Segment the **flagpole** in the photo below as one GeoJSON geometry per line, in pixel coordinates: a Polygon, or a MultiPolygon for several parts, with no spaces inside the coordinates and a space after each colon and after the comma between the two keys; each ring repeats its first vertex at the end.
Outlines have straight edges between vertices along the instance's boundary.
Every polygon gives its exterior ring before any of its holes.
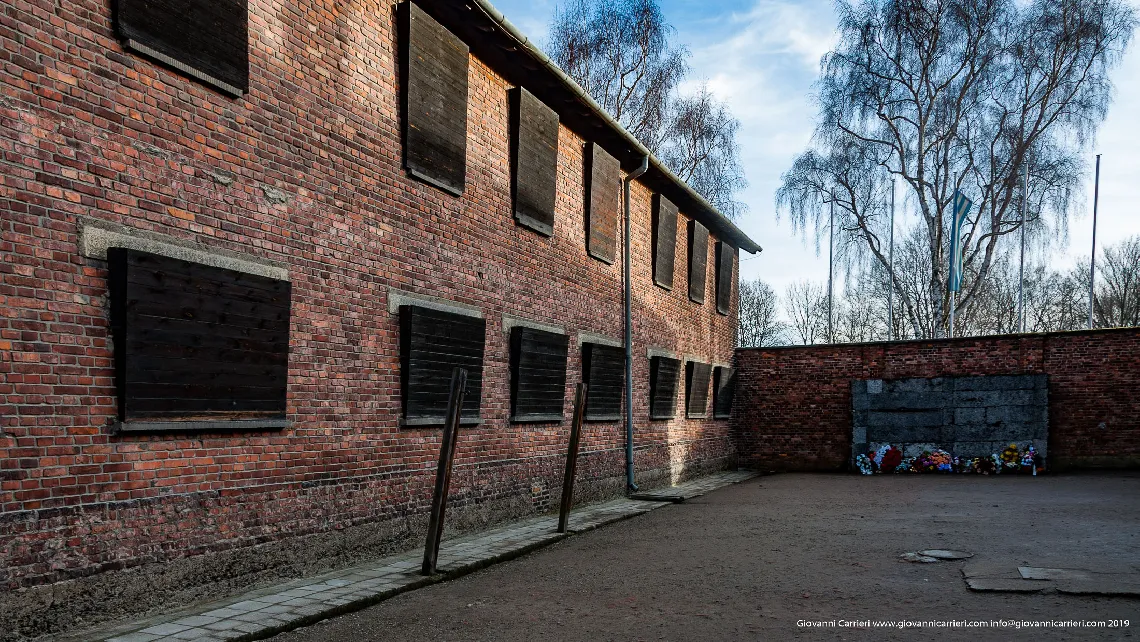
{"type": "Polygon", "coordinates": [[[949,320],[948,337],[952,339],[954,335],[955,307],[956,292],[951,291],[949,297],[949,320]]]}
{"type": "Polygon", "coordinates": [[[956,309],[956,298],[961,286],[964,255],[965,250],[961,246],[962,225],[973,204],[960,190],[956,189],[953,196],[950,255],[950,266],[948,284],[949,325],[947,334],[949,338],[954,338],[954,325],[956,309]]]}
{"type": "Polygon", "coordinates": [[[1096,158],[1096,167],[1094,187],[1093,233],[1092,240],[1092,251],[1090,271],[1089,301],[1088,320],[1088,329],[1093,329],[1094,303],[1094,291],[1096,268],[1096,245],[1097,213],[1099,193],[1099,179],[1101,155],[1097,153],[1096,158]]]}
{"type": "Polygon", "coordinates": [[[833,269],[834,265],[833,261],[834,255],[834,201],[832,201],[830,209],[829,248],[829,268],[828,291],[828,330],[827,343],[834,343],[833,330],[833,269]]]}
{"type": "Polygon", "coordinates": [[[1027,157],[1024,170],[1022,202],[1021,206],[1020,241],[1020,257],[1019,280],[1018,305],[1018,328],[1020,333],[1025,333],[1024,300],[1025,245],[1025,231],[1028,187],[1029,171],[1028,154],[1027,157]]]}
{"type": "Polygon", "coordinates": [[[888,342],[894,339],[893,324],[894,311],[893,307],[894,291],[895,286],[893,272],[894,238],[894,234],[896,211],[896,187],[895,178],[891,175],[891,202],[890,233],[888,267],[889,286],[888,297],[888,342]]]}
{"type": "Polygon", "coordinates": [[[955,281],[958,262],[955,248],[957,243],[960,243],[960,231],[958,228],[958,190],[955,190],[951,211],[952,215],[951,234],[950,271],[950,276],[948,280],[948,291],[949,321],[947,333],[948,338],[954,338],[955,304],[955,281]]]}

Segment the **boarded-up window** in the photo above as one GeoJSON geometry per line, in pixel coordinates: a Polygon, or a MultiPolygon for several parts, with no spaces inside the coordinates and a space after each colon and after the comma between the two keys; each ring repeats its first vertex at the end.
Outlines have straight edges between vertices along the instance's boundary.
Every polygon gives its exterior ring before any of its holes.
{"type": "Polygon", "coordinates": [[[702,418],[707,417],[707,411],[711,368],[710,364],[691,361],[686,363],[686,416],[690,418],[702,418]]]}
{"type": "Polygon", "coordinates": [[[722,366],[716,366],[713,373],[713,396],[714,418],[730,418],[733,400],[735,381],[735,372],[733,368],[722,366]]]}
{"type": "Polygon", "coordinates": [[[733,278],[733,268],[735,251],[733,247],[722,241],[716,243],[716,279],[715,283],[716,295],[716,305],[718,313],[725,315],[729,313],[730,309],[733,278]]]}
{"type": "Polygon", "coordinates": [[[466,159],[469,49],[467,45],[410,1],[399,4],[401,51],[401,94],[404,142],[404,164],[410,175],[455,195],[462,195],[465,185],[466,159]]]}
{"type": "Polygon", "coordinates": [[[653,277],[656,284],[667,289],[672,289],[673,284],[677,229],[678,209],[671,201],[659,194],[654,194],[653,201],[653,277]]]}
{"type": "Polygon", "coordinates": [[[689,256],[688,269],[689,295],[690,300],[699,303],[703,303],[705,299],[706,285],[708,239],[708,230],[701,224],[693,220],[689,222],[688,245],[689,256]]]}
{"type": "Polygon", "coordinates": [[[587,197],[586,201],[587,247],[589,255],[610,264],[615,260],[618,229],[620,198],[620,163],[596,143],[592,143],[587,146],[586,162],[587,166],[586,177],[587,197]]]}
{"type": "MultiPolygon", "coordinates": [[[[160,422],[209,422],[278,419],[282,423],[263,427],[284,427],[288,365],[290,286],[287,282],[123,248],[111,248],[108,252],[110,279],[111,320],[119,412],[123,430],[146,429],[179,429],[177,425],[157,426],[160,422]]],[[[226,427],[202,425],[203,429],[226,427]]]]}
{"type": "Polygon", "coordinates": [[[240,96],[248,90],[249,65],[248,48],[248,13],[246,0],[117,0],[115,15],[116,29],[128,48],[166,64],[184,73],[233,95],[240,96]]]}
{"type": "Polygon", "coordinates": [[[557,114],[521,86],[510,91],[511,111],[511,129],[512,193],[515,220],[520,224],[546,236],[553,236],[554,212],[556,196],[559,118],[557,114]]]}
{"type": "Polygon", "coordinates": [[[675,410],[680,367],[679,360],[661,356],[655,356],[650,358],[650,419],[669,419],[675,417],[675,410]]]}
{"type": "Polygon", "coordinates": [[[405,425],[437,425],[445,422],[453,368],[460,367],[468,370],[467,388],[461,412],[461,423],[473,423],[479,421],[482,370],[485,334],[485,321],[480,318],[411,305],[400,306],[401,328],[401,382],[405,425]]]}
{"type": "Polygon", "coordinates": [[[562,421],[565,389],[568,340],[566,335],[517,326],[511,329],[511,386],[512,420],[517,422],[562,421]]]}
{"type": "Polygon", "coordinates": [[[625,356],[623,348],[587,342],[582,344],[583,378],[588,388],[585,419],[591,421],[613,421],[620,420],[624,378],[624,360],[625,356]]]}

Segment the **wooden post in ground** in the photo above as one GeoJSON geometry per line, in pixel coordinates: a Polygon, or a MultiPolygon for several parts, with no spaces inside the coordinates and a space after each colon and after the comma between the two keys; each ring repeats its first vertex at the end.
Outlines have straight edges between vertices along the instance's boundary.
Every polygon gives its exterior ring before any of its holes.
{"type": "Polygon", "coordinates": [[[586,385],[580,382],[577,386],[572,424],[567,456],[557,532],[565,534],[568,524],[568,519],[573,501],[573,492],[580,439],[581,428],[584,414],[586,397],[586,385]]]}
{"type": "Polygon", "coordinates": [[[433,575],[436,570],[436,563],[443,530],[446,504],[457,440],[463,401],[466,392],[467,378],[467,369],[455,368],[452,375],[448,404],[430,516],[423,563],[421,571],[422,575],[433,575]]]}

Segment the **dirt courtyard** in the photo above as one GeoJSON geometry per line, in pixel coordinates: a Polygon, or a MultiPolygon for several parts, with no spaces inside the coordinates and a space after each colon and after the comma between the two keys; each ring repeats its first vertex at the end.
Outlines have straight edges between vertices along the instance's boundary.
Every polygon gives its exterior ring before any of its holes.
{"type": "Polygon", "coordinates": [[[1076,569],[1136,575],[1140,572],[1140,473],[1029,476],[879,476],[787,474],[759,478],[569,539],[521,558],[452,581],[407,593],[370,608],[272,638],[278,642],[385,640],[707,640],[864,639],[909,640],[933,636],[949,639],[1140,639],[1140,598],[1069,595],[1054,591],[1026,594],[969,591],[961,574],[964,566],[1008,569],[1016,576],[1018,566],[1076,569]],[[931,629],[804,627],[798,621],[927,620],[1003,620],[1130,620],[1129,627],[1092,629],[931,629]],[[972,559],[929,564],[900,562],[900,554],[926,549],[958,549],[976,554],[972,559]]]}

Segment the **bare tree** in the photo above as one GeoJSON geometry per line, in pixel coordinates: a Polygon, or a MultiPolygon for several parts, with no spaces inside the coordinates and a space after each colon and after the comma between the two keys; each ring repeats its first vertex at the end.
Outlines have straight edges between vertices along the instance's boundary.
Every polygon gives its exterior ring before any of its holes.
{"type": "Polygon", "coordinates": [[[806,345],[827,342],[827,291],[823,284],[806,281],[799,281],[788,286],[784,299],[784,308],[794,334],[794,338],[806,345]]]}
{"type": "MultiPolygon", "coordinates": [[[[1051,332],[1083,329],[1087,327],[1088,309],[1089,272],[1088,258],[1083,258],[1070,270],[1060,271],[1041,265],[1027,265],[1024,287],[1024,301],[1027,332],[1051,332]]],[[[1127,327],[1140,325],[1140,235],[1104,248],[1098,259],[1098,276],[1095,294],[1094,323],[1095,327],[1127,327]]],[[[959,328],[965,334],[1002,334],[1018,332],[1017,303],[1019,279],[1015,254],[1011,251],[998,257],[978,295],[964,311],[959,328]]]]}
{"type": "Polygon", "coordinates": [[[916,337],[943,335],[951,302],[947,289],[952,200],[956,190],[966,194],[976,203],[961,232],[964,249],[964,283],[955,311],[963,312],[980,293],[998,256],[999,240],[1020,229],[1020,184],[1024,168],[1030,171],[1027,229],[1039,235],[1062,225],[1082,170],[1079,153],[1106,115],[1111,93],[1109,73],[1131,40],[1135,22],[1133,7],[1119,0],[957,0],[839,0],[840,44],[822,60],[819,86],[820,114],[812,145],[784,176],[776,201],[800,229],[825,227],[828,207],[835,204],[840,232],[858,242],[851,247],[860,259],[878,263],[887,274],[916,337]],[[917,240],[926,255],[921,288],[908,288],[901,281],[911,276],[889,263],[884,242],[888,226],[885,187],[891,175],[898,178],[917,218],[917,240]]]}
{"type": "MultiPolygon", "coordinates": [[[[1078,260],[1076,266],[1067,270],[1057,270],[1041,263],[1031,263],[1026,266],[1024,288],[1024,310],[1026,332],[1053,332],[1086,329],[1088,315],[1089,261],[1086,257],[1078,260]]],[[[1098,272],[1093,323],[1097,327],[1140,327],[1140,235],[1104,248],[1098,258],[1098,272]]],[[[1014,247],[998,253],[989,273],[968,305],[963,307],[956,319],[956,333],[960,335],[986,335],[1015,333],[1019,331],[1018,306],[1019,271],[1014,247]]],[[[854,295],[881,305],[885,298],[884,287],[873,288],[854,295]]],[[[845,337],[845,316],[839,315],[840,340],[852,340],[845,337]]]]}
{"type": "Polygon", "coordinates": [[[1116,245],[1105,248],[1098,272],[1097,293],[1094,300],[1094,316],[1097,327],[1120,327],[1140,325],[1140,236],[1134,236],[1116,245]]]}
{"type": "Polygon", "coordinates": [[[669,108],[677,87],[688,71],[686,48],[670,46],[672,31],[654,0],[571,0],[564,8],[555,12],[548,49],[552,59],[626,129],[654,151],[659,147],[668,121],[669,108]]]}
{"type": "Polygon", "coordinates": [[[731,218],[739,218],[746,210],[746,206],[734,198],[735,194],[747,186],[739,159],[739,147],[736,140],[739,124],[725,104],[718,102],[703,84],[696,94],[677,98],[671,110],[671,119],[660,150],[660,157],[667,166],[722,212],[731,218]]]}
{"type": "Polygon", "coordinates": [[[665,19],[656,0],[573,0],[555,13],[547,48],[552,59],[624,127],[635,136],[668,167],[725,214],[736,219],[746,211],[746,206],[734,196],[747,185],[740,162],[736,138],[739,124],[725,104],[716,100],[704,85],[693,96],[680,96],[678,87],[689,71],[686,48],[669,43],[674,31],[665,19]]]}
{"type": "Polygon", "coordinates": [[[858,343],[887,339],[887,298],[876,296],[876,274],[858,274],[850,280],[841,298],[837,298],[834,305],[833,342],[842,343],[858,343]]]}
{"type": "MultiPolygon", "coordinates": [[[[1082,282],[1078,277],[1078,270],[1062,272],[1043,265],[1027,266],[1024,290],[1025,328],[1027,332],[1049,332],[1075,330],[1085,327],[1087,316],[1087,278],[1082,282]]],[[[1010,289],[1016,294],[1017,275],[1014,271],[1008,277],[1011,282],[1010,289]]],[[[1009,332],[1017,332],[1017,327],[1010,327],[1009,332]]],[[[1010,305],[1017,305],[1015,298],[1010,305]]]]}
{"type": "Polygon", "coordinates": [[[1065,274],[1049,271],[1041,279],[1040,290],[1044,293],[1040,298],[1042,305],[1028,308],[1032,314],[1028,317],[1031,323],[1027,328],[1034,332],[1074,330],[1085,327],[1087,316],[1087,278],[1083,280],[1076,278],[1073,273],[1065,274]],[[1037,308],[1040,312],[1032,313],[1037,308]]]}
{"type": "Polygon", "coordinates": [[[739,308],[738,347],[762,347],[782,344],[785,340],[786,324],[779,319],[778,297],[775,291],[766,283],[758,278],[754,280],[742,280],[739,284],[739,308]]]}

